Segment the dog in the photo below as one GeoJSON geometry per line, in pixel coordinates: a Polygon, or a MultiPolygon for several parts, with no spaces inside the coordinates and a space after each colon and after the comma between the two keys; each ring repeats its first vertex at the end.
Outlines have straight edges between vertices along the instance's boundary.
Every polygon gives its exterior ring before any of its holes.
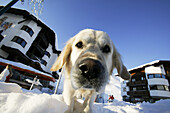
{"type": "Polygon", "coordinates": [[[51,69],[51,71],[56,71],[64,67],[64,74],[65,78],[64,80],[63,97],[64,101],[69,107],[69,109],[65,112],[68,113],[91,113],[94,111],[92,110],[94,99],[95,101],[96,94],[101,93],[104,91],[105,87],[109,80],[109,76],[112,75],[112,72],[115,67],[120,77],[127,80],[130,79],[130,75],[126,68],[123,64],[120,55],[116,49],[112,41],[106,33],[102,31],[98,31],[90,29],[86,29],[81,31],[76,35],[69,40],[61,53],[54,64],[53,65],[51,69]],[[81,104],[76,100],[83,97],[85,97],[83,104],[81,104]]]}

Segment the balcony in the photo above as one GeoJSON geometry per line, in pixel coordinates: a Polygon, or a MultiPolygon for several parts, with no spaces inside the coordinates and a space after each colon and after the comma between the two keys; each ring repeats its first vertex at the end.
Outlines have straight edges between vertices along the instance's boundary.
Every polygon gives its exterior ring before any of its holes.
{"type": "Polygon", "coordinates": [[[165,85],[169,86],[169,83],[167,79],[161,78],[151,78],[153,79],[148,79],[148,84],[151,85],[165,85]]]}
{"type": "Polygon", "coordinates": [[[142,80],[140,81],[129,82],[128,81],[127,86],[138,86],[147,85],[147,80],[142,80]]]}
{"type": "Polygon", "coordinates": [[[151,90],[150,93],[151,96],[156,97],[165,98],[169,98],[170,100],[170,92],[169,91],[159,90],[151,90]]]}
{"type": "Polygon", "coordinates": [[[140,96],[138,97],[145,96],[149,96],[149,92],[146,90],[141,90],[137,91],[128,91],[127,94],[131,96],[140,96]]]}

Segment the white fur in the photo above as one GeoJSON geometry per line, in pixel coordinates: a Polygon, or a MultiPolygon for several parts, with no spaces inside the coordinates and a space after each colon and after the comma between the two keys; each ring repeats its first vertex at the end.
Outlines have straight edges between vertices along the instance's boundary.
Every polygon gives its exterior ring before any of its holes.
{"type": "Polygon", "coordinates": [[[129,79],[130,76],[122,62],[120,56],[115,47],[113,43],[109,37],[105,32],[101,31],[97,31],[90,29],[85,29],[80,32],[75,36],[68,41],[64,49],[54,64],[51,69],[51,71],[56,71],[63,67],[64,65],[65,69],[64,74],[65,75],[64,86],[63,95],[64,101],[69,107],[69,109],[65,112],[68,113],[92,113],[93,103],[95,99],[96,94],[101,92],[104,91],[105,85],[106,85],[109,78],[109,75],[111,75],[114,68],[117,68],[119,75],[120,76],[125,79],[129,79]],[[102,76],[104,80],[99,79],[101,78],[96,78],[96,82],[100,83],[101,81],[103,86],[99,86],[99,92],[95,87],[89,88],[85,88],[79,84],[79,79],[86,80],[80,75],[76,73],[74,69],[78,60],[86,59],[84,58],[89,58],[94,59],[100,62],[103,66],[105,71],[102,75],[102,76]],[[102,50],[107,44],[110,48],[110,52],[105,54],[102,50]],[[80,41],[84,43],[82,48],[77,48],[75,45],[80,41]],[[81,97],[85,97],[84,103],[80,104],[77,100],[79,98],[83,98],[81,97]]]}

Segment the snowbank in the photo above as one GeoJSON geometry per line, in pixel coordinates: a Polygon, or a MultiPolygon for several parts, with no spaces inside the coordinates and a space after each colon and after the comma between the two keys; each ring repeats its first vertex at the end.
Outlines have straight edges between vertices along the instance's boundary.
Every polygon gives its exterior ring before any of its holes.
{"type": "Polygon", "coordinates": [[[67,107],[64,102],[63,103],[60,99],[60,96],[45,94],[35,94],[27,93],[29,94],[19,93],[10,93],[6,94],[0,94],[0,98],[4,98],[1,101],[0,113],[63,113],[67,108],[67,107]]]}
{"type": "Polygon", "coordinates": [[[67,106],[63,101],[63,99],[61,95],[51,95],[44,93],[39,93],[41,92],[37,89],[32,89],[34,90],[30,91],[23,89],[18,85],[14,83],[8,83],[0,82],[0,113],[15,113],[13,112],[20,113],[60,113],[64,112],[67,108],[67,106]]]}
{"type": "MultiPolygon", "coordinates": [[[[39,89],[35,89],[32,91],[23,90],[21,87],[15,84],[9,83],[1,83],[0,81],[0,113],[64,113],[64,111],[68,108],[66,104],[63,101],[63,99],[61,95],[51,95],[44,93],[40,93],[40,91],[36,91],[39,89]]],[[[169,113],[170,111],[170,100],[162,100],[153,104],[147,103],[137,104],[133,104],[122,101],[120,95],[120,83],[121,79],[112,76],[111,81],[107,86],[104,94],[106,95],[109,94],[113,94],[115,97],[113,103],[103,103],[105,104],[99,103],[95,103],[94,106],[94,113],[157,113],[169,113]]]]}
{"type": "Polygon", "coordinates": [[[13,83],[10,83],[0,82],[0,94],[3,93],[8,93],[15,92],[22,93],[21,87],[17,84],[13,83]]]}

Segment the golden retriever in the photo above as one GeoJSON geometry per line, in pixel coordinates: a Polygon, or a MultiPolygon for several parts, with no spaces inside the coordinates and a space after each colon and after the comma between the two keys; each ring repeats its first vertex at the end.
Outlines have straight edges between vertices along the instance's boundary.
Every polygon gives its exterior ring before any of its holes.
{"type": "Polygon", "coordinates": [[[95,99],[96,94],[99,93],[103,92],[107,83],[108,83],[109,77],[112,73],[113,69],[116,68],[120,77],[127,80],[130,78],[130,75],[126,68],[123,64],[120,55],[117,51],[112,41],[106,33],[102,31],[98,31],[90,29],[86,29],[81,31],[76,35],[68,41],[66,45],[54,64],[51,69],[51,71],[56,71],[63,67],[64,67],[64,74],[65,78],[64,82],[63,95],[64,102],[69,106],[69,109],[65,112],[68,113],[92,113],[92,109],[93,103],[95,99]],[[81,97],[85,97],[84,103],[80,104],[77,100],[79,98],[83,98],[81,97]]]}

